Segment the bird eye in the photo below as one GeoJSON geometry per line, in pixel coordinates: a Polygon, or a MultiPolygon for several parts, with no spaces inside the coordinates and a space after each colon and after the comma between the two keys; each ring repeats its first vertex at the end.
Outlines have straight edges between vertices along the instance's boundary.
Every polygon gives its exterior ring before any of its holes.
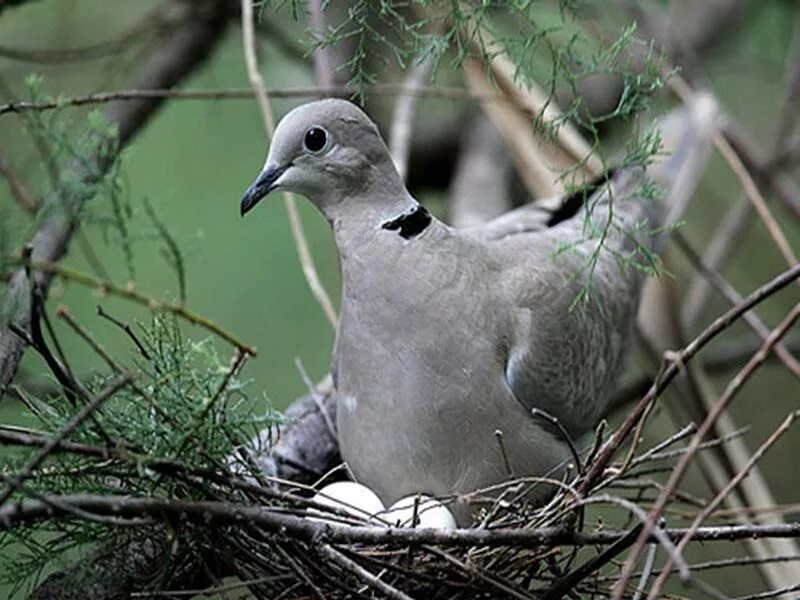
{"type": "Polygon", "coordinates": [[[304,137],[304,145],[307,150],[313,153],[319,152],[327,145],[328,135],[324,129],[317,127],[311,127],[306,133],[304,137]]]}

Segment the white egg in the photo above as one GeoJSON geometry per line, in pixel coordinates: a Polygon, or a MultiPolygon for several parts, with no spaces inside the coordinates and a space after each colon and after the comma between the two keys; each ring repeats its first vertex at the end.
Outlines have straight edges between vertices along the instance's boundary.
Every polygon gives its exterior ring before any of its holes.
{"type": "MultiPolygon", "coordinates": [[[[375,493],[366,486],[354,482],[342,481],[326,485],[313,496],[313,501],[317,504],[345,511],[357,520],[369,520],[373,515],[385,511],[385,506],[375,493]]],[[[309,508],[306,513],[312,520],[320,522],[343,523],[342,517],[313,508],[309,508]],[[319,518],[320,515],[328,518],[319,518]]]]}
{"type": "Polygon", "coordinates": [[[447,530],[456,529],[456,522],[450,510],[437,500],[425,495],[411,495],[403,498],[394,503],[386,512],[380,515],[380,519],[394,525],[398,525],[402,527],[433,528],[447,530]],[[417,523],[412,525],[415,512],[415,504],[418,498],[418,505],[416,509],[417,523]]]}

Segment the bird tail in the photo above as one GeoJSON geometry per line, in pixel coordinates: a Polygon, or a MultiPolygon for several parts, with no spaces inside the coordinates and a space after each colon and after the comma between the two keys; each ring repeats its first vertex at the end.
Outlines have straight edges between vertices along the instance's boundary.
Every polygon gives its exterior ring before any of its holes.
{"type": "Polygon", "coordinates": [[[703,172],[710,153],[711,143],[720,115],[717,103],[711,94],[704,92],[691,93],[684,106],[669,113],[657,122],[654,128],[660,142],[660,148],[643,170],[642,165],[612,170],[604,174],[591,184],[569,196],[541,199],[505,214],[489,222],[464,231],[486,240],[495,240],[522,233],[539,232],[563,241],[574,239],[593,247],[597,241],[592,234],[587,240],[587,211],[593,224],[589,231],[605,230],[611,220],[617,225],[613,236],[597,235],[617,251],[638,251],[644,247],[656,254],[663,245],[669,231],[681,217],[703,172]],[[643,198],[645,184],[655,184],[660,197],[656,202],[643,198]]]}
{"type": "MultiPolygon", "coordinates": [[[[711,94],[703,91],[692,93],[682,108],[674,110],[661,119],[656,126],[661,142],[661,150],[652,163],[648,165],[646,171],[648,179],[658,185],[663,195],[659,202],[661,206],[660,225],[662,230],[669,230],[681,217],[703,173],[710,154],[713,136],[719,125],[720,115],[718,104],[711,94]]],[[[664,241],[658,241],[658,247],[664,241]]]]}
{"type": "Polygon", "coordinates": [[[702,175],[710,153],[713,136],[718,126],[719,114],[718,106],[713,96],[704,92],[694,92],[682,107],[672,111],[656,122],[652,132],[659,143],[659,149],[645,165],[616,169],[604,181],[587,207],[594,225],[614,222],[613,234],[601,236],[605,245],[615,251],[640,256],[643,251],[648,255],[659,254],[670,233],[681,217],[702,175]]]}

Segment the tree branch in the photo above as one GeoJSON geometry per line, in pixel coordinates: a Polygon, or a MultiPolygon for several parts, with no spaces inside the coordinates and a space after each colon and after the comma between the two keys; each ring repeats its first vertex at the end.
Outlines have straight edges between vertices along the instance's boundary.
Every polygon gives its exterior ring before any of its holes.
{"type": "Polygon", "coordinates": [[[10,192],[13,197],[24,211],[29,214],[35,214],[38,210],[40,206],[40,201],[30,192],[11,166],[1,154],[0,156],[0,173],[7,181],[10,192]]]}
{"type": "Polygon", "coordinates": [[[763,362],[771,347],[782,338],[800,316],[800,304],[796,304],[794,308],[772,332],[759,350],[730,382],[723,393],[713,406],[693,437],[686,452],[682,455],[650,512],[642,530],[625,562],[613,596],[617,600],[621,598],[624,592],[626,583],[633,574],[634,569],[648,537],[655,527],[667,503],[679,484],[700,444],[711,430],[714,424],[744,383],[763,362]]]}
{"type": "Polygon", "coordinates": [[[5,503],[24,481],[30,477],[33,473],[56,448],[96,410],[107,400],[132,380],[131,375],[127,374],[119,377],[112,382],[102,391],[90,399],[47,443],[40,447],[33,457],[27,462],[19,474],[11,478],[9,487],[0,494],[0,507],[5,503]]]}
{"type": "MultiPolygon", "coordinates": [[[[523,528],[515,527],[442,530],[427,528],[402,528],[338,524],[313,520],[283,512],[280,508],[258,505],[243,505],[213,501],[186,501],[147,497],[77,494],[23,500],[0,508],[0,529],[9,529],[25,523],[71,515],[65,507],[76,508],[88,513],[126,518],[147,516],[158,520],[183,521],[202,524],[258,526],[267,532],[292,536],[296,539],[312,543],[323,542],[334,544],[369,544],[399,547],[428,544],[446,547],[497,546],[512,547],[555,546],[559,545],[586,546],[613,544],[628,535],[628,531],[605,529],[589,532],[580,532],[557,527],[523,528]]],[[[696,541],[727,541],[757,537],[793,538],[800,537],[800,522],[776,525],[721,525],[696,528],[692,539],[696,541]]],[[[679,540],[688,532],[689,528],[667,528],[662,531],[664,537],[672,541],[679,540]]],[[[654,536],[649,536],[647,543],[662,543],[654,536]]]]}
{"type": "MultiPolygon", "coordinates": [[[[203,62],[220,38],[227,20],[225,16],[229,8],[228,3],[222,0],[206,0],[192,5],[186,16],[185,25],[175,31],[173,35],[156,48],[131,82],[131,87],[168,88],[177,84],[203,62]]],[[[60,208],[43,221],[31,240],[33,261],[59,261],[66,253],[73,234],[79,224],[75,215],[88,198],[86,193],[76,193],[62,199],[60,208]]],[[[110,103],[105,114],[109,122],[118,128],[118,147],[122,148],[133,139],[161,104],[161,99],[141,98],[130,101],[110,103]]],[[[12,276],[7,286],[1,312],[10,315],[10,320],[26,330],[31,318],[31,308],[27,290],[29,285],[24,268],[20,268],[12,276]]],[[[26,344],[6,327],[0,331],[0,392],[4,391],[14,375],[26,344]]],[[[84,173],[87,185],[101,176],[109,166],[113,156],[98,156],[90,173],[84,173]]],[[[35,276],[45,294],[52,275],[40,273],[35,276]]]]}
{"type": "Polygon", "coordinates": [[[596,458],[589,466],[577,488],[580,495],[585,496],[602,475],[612,457],[633,430],[650,405],[680,372],[686,362],[695,356],[702,348],[750,309],[783,288],[795,282],[800,276],[800,264],[797,264],[755,290],[740,302],[715,320],[693,340],[679,352],[670,354],[665,367],[653,383],[645,396],[636,404],[627,418],[604,446],[596,458]]]}

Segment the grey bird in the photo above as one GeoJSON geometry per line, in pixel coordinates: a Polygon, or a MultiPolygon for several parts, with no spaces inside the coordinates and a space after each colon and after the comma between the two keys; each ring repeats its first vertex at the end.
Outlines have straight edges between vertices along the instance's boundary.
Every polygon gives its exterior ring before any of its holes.
{"type": "MultiPolygon", "coordinates": [[[[647,261],[664,243],[664,227],[674,222],[682,209],[672,201],[694,187],[707,156],[714,101],[701,94],[686,108],[671,114],[660,123],[664,152],[648,167],[631,166],[610,173],[588,190],[545,206],[526,205],[480,227],[456,230],[432,217],[405,188],[376,125],[355,104],[335,98],[302,105],[286,114],[277,127],[263,171],[241,199],[241,214],[249,212],[261,198],[278,189],[303,195],[319,209],[332,227],[341,260],[342,281],[341,304],[332,360],[340,451],[355,479],[373,489],[387,505],[409,494],[461,497],[516,476],[560,478],[573,458],[568,437],[577,437],[594,427],[605,411],[628,346],[645,275],[631,263],[647,261]],[[662,187],[660,199],[642,197],[648,180],[662,187]],[[589,301],[575,302],[587,288],[589,301]]],[[[461,525],[468,522],[470,510],[463,506],[455,511],[461,525]]],[[[549,493],[543,485],[533,498],[549,493]]]]}

